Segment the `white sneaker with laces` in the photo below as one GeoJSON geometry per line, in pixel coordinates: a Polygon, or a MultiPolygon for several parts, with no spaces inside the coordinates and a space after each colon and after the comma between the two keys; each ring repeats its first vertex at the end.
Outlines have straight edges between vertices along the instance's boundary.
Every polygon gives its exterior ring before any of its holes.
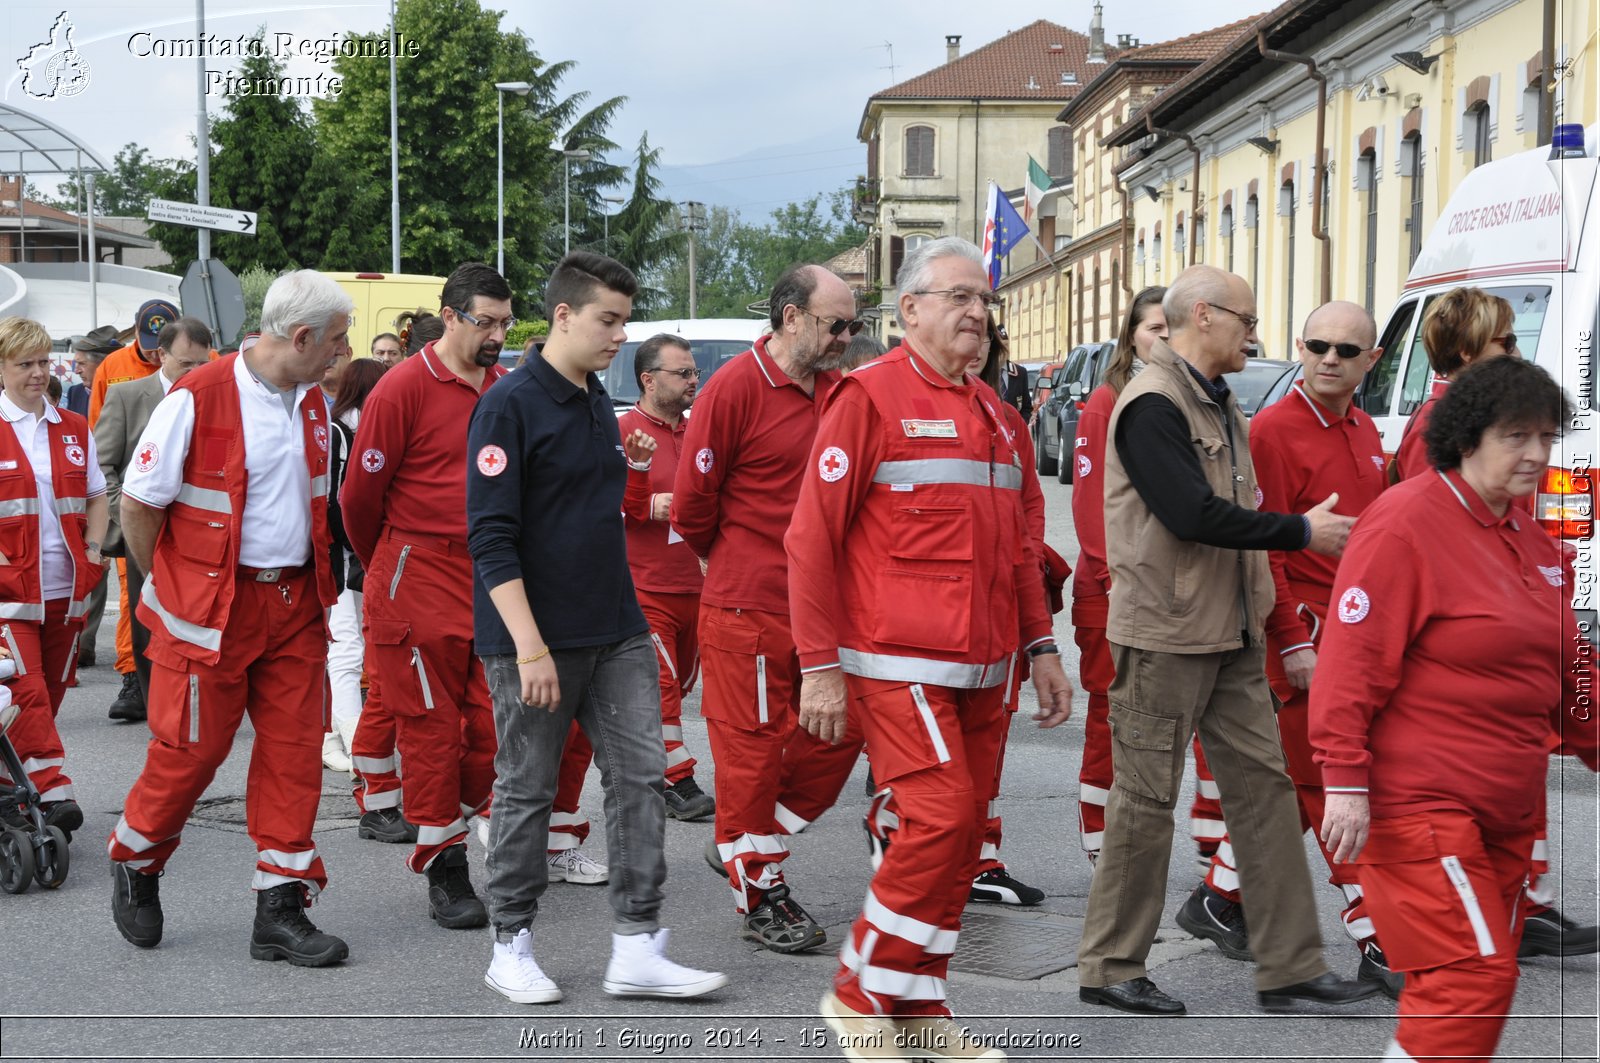
{"type": "Polygon", "coordinates": [[[492,961],[484,978],[485,984],[515,1003],[524,1004],[556,1003],[562,1001],[562,992],[554,982],[545,975],[533,956],[531,930],[523,927],[510,942],[495,941],[492,961]]]}
{"type": "Polygon", "coordinates": [[[576,884],[601,884],[608,882],[609,870],[607,866],[589,857],[578,847],[547,853],[548,881],[555,882],[563,881],[576,884]]]}
{"type": "Polygon", "coordinates": [[[688,998],[701,996],[726,986],[729,980],[725,974],[695,970],[678,965],[667,958],[664,953],[669,934],[664,928],[652,934],[613,935],[613,950],[603,983],[604,992],[613,996],[625,997],[688,998]]]}

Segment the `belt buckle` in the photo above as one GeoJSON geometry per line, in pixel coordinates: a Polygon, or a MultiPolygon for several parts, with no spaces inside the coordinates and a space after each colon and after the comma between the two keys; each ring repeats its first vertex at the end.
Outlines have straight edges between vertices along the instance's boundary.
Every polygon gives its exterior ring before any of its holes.
{"type": "Polygon", "coordinates": [[[259,571],[255,577],[256,582],[269,583],[279,583],[284,570],[280,568],[272,568],[259,571]]]}

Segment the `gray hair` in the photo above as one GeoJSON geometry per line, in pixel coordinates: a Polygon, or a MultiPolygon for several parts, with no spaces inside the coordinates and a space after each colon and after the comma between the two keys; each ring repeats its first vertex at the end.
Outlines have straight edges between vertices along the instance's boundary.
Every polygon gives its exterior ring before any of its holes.
{"type": "Polygon", "coordinates": [[[260,317],[260,332],[286,339],[291,337],[296,326],[311,327],[316,340],[320,342],[335,315],[342,313],[348,316],[353,313],[354,303],[350,296],[332,279],[314,270],[304,269],[281,274],[270,286],[265,296],[260,317]]]}
{"type": "Polygon", "coordinates": [[[1162,300],[1162,310],[1170,332],[1190,328],[1195,304],[1203,302],[1212,306],[1225,306],[1229,298],[1229,278],[1233,275],[1217,267],[1196,264],[1183,270],[1168,289],[1162,300]]]}
{"type": "MultiPolygon", "coordinates": [[[[902,295],[925,290],[934,260],[946,257],[962,257],[981,266],[983,262],[982,251],[978,246],[963,238],[956,236],[948,236],[925,242],[906,256],[895,279],[896,292],[902,295]]],[[[896,321],[903,329],[906,324],[897,304],[896,309],[896,321]]]]}

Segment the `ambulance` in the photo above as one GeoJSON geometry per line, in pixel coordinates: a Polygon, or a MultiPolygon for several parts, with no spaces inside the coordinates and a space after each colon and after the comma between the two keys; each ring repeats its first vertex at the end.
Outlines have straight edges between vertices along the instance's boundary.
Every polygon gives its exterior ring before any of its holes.
{"type": "Polygon", "coordinates": [[[326,276],[337,282],[355,302],[355,308],[351,318],[349,342],[354,357],[368,356],[375,337],[386,332],[399,333],[396,318],[402,313],[422,309],[438,314],[441,292],[446,278],[438,276],[371,272],[324,272],[326,276]]]}
{"type": "Polygon", "coordinates": [[[1365,379],[1357,402],[1374,417],[1390,454],[1398,447],[1405,423],[1429,393],[1432,377],[1421,335],[1421,323],[1431,303],[1445,292],[1464,285],[1479,287],[1512,303],[1518,352],[1545,368],[1567,392],[1575,413],[1552,452],[1550,469],[1534,499],[1534,515],[1544,529],[1574,550],[1574,609],[1592,642],[1596,637],[1600,551],[1594,533],[1596,461],[1600,461],[1600,416],[1596,410],[1596,370],[1594,344],[1600,298],[1600,186],[1597,182],[1597,125],[1582,131],[1582,156],[1577,158],[1578,127],[1564,127],[1571,144],[1566,158],[1555,158],[1549,145],[1477,167],[1462,180],[1427,236],[1398,301],[1379,333],[1384,353],[1365,379]]]}

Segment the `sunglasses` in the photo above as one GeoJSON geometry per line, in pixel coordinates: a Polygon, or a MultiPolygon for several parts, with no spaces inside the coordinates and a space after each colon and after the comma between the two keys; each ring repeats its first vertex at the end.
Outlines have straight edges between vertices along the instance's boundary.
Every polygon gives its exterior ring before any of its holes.
{"type": "Polygon", "coordinates": [[[685,380],[698,379],[701,375],[701,370],[697,368],[684,368],[682,369],[660,369],[652,370],[652,372],[664,373],[677,376],[685,380]]]}
{"type": "Polygon", "coordinates": [[[1490,337],[1490,342],[1499,342],[1507,353],[1509,353],[1517,349],[1517,338],[1515,333],[1509,333],[1503,336],[1490,337]]]}
{"type": "Polygon", "coordinates": [[[1313,339],[1307,339],[1302,342],[1307,349],[1319,357],[1326,355],[1330,349],[1335,350],[1339,358],[1343,360],[1352,359],[1371,350],[1354,343],[1333,343],[1328,341],[1313,339]]]}
{"type": "MultiPolygon", "coordinates": [[[[852,337],[856,336],[865,326],[865,321],[858,318],[854,319],[836,318],[827,323],[825,327],[830,336],[836,338],[846,332],[852,337]]],[[[821,323],[829,321],[827,319],[803,309],[801,312],[821,323]]]]}

